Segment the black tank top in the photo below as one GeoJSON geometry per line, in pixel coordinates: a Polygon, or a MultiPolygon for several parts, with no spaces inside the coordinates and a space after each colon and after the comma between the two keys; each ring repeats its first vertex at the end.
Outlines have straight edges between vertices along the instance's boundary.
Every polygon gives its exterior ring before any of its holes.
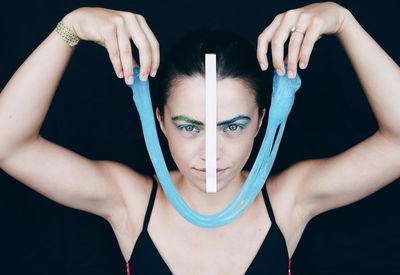
{"type": "MultiPolygon", "coordinates": [[[[257,274],[290,275],[290,268],[291,260],[288,256],[286,244],[284,237],[276,223],[269,199],[268,194],[264,185],[262,192],[269,216],[272,224],[257,254],[250,265],[245,274],[257,274]]],[[[159,253],[156,247],[149,236],[147,229],[154,202],[158,184],[153,176],[153,185],[151,194],[144,221],[143,228],[136,242],[132,252],[130,260],[126,263],[127,275],[152,275],[156,274],[160,275],[169,274],[173,274],[159,253]]]]}

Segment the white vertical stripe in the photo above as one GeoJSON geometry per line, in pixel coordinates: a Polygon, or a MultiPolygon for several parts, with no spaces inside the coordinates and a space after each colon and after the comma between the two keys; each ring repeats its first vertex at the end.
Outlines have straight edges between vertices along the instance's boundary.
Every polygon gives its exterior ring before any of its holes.
{"type": "Polygon", "coordinates": [[[217,170],[216,159],[216,147],[217,143],[216,136],[216,123],[217,125],[216,116],[217,112],[216,95],[216,86],[217,82],[216,75],[216,54],[206,54],[205,57],[205,101],[206,105],[205,124],[206,139],[205,143],[206,153],[206,192],[209,193],[213,192],[213,193],[217,192],[217,175],[216,168],[217,170]]]}

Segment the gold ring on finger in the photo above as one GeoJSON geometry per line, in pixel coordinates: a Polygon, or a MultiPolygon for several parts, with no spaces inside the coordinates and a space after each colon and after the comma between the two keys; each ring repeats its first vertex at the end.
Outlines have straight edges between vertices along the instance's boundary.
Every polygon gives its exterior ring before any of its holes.
{"type": "Polygon", "coordinates": [[[291,33],[295,32],[299,33],[304,36],[305,34],[305,32],[299,30],[295,27],[292,27],[290,31],[291,31],[291,33]]]}

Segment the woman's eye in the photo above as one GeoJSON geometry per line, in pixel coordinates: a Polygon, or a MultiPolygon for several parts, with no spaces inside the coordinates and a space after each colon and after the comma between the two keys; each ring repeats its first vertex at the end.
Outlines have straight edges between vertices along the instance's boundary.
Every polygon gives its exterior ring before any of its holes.
{"type": "Polygon", "coordinates": [[[230,131],[231,132],[237,132],[243,129],[244,127],[240,125],[236,124],[232,124],[228,125],[225,127],[223,129],[224,132],[230,131]]]}
{"type": "Polygon", "coordinates": [[[186,126],[184,127],[185,131],[186,131],[190,132],[194,130],[194,127],[191,125],[186,126]]]}
{"type": "Polygon", "coordinates": [[[179,129],[186,132],[197,132],[199,131],[195,126],[191,125],[182,125],[178,126],[179,129]]]}
{"type": "Polygon", "coordinates": [[[234,131],[239,127],[236,125],[229,125],[228,128],[229,130],[234,131]]]}
{"type": "Polygon", "coordinates": [[[188,125],[190,126],[185,126],[185,130],[188,131],[192,131],[194,128],[195,127],[188,125]]]}

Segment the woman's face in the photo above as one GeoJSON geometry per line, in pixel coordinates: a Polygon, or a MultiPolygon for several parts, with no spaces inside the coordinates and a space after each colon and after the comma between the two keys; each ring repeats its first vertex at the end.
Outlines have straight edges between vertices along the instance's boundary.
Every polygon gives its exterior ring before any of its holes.
{"type": "MultiPolygon", "coordinates": [[[[156,114],[161,128],[168,141],[171,154],[178,168],[187,181],[193,184],[201,190],[205,190],[205,121],[205,81],[202,76],[181,78],[171,89],[164,110],[164,116],[161,118],[158,108],[156,114]]],[[[258,106],[255,100],[254,92],[241,80],[230,78],[217,81],[217,169],[223,169],[218,174],[218,190],[220,190],[230,182],[240,176],[241,171],[250,155],[254,141],[263,120],[258,116],[258,106]]]]}

